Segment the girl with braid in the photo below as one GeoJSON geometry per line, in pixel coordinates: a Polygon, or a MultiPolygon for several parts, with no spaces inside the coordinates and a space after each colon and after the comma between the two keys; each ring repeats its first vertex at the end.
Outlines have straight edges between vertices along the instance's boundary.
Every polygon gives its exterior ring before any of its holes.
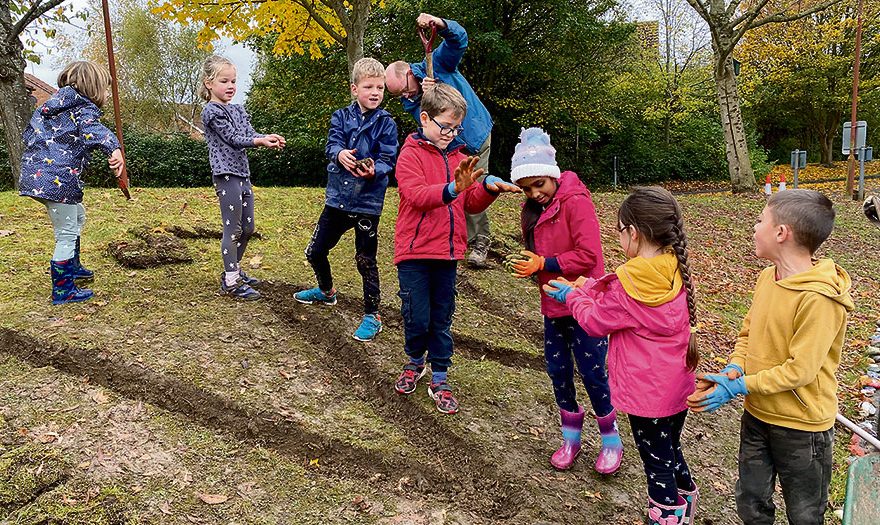
{"type": "Polygon", "coordinates": [[[693,524],[698,492],[683,455],[680,439],[687,412],[687,397],[694,392],[695,379],[694,372],[698,361],[694,288],[689,268],[687,242],[681,210],[671,193],[659,186],[634,189],[621,205],[618,214],[619,241],[629,260],[614,272],[598,279],[582,278],[576,284],[561,278],[549,282],[544,288],[548,295],[565,304],[584,331],[592,337],[609,336],[608,367],[612,403],[617,410],[628,414],[634,440],[646,472],[648,492],[648,522],[652,525],[672,525],[693,524]]]}

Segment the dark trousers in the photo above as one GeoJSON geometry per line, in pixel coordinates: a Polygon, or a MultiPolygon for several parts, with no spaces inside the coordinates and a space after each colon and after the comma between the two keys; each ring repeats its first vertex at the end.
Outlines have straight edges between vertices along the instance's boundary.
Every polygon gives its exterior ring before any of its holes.
{"type": "Polygon", "coordinates": [[[610,393],[606,369],[606,358],[608,347],[607,337],[597,338],[588,336],[572,316],[557,318],[544,317],[544,352],[547,371],[552,383],[557,404],[562,410],[577,412],[577,404],[575,384],[575,365],[589,397],[596,416],[607,416],[613,409],[610,400],[610,393]]]}
{"type": "Polygon", "coordinates": [[[379,216],[356,213],[349,213],[329,206],[325,206],[316,226],[309,244],[306,249],[305,254],[315,273],[319,288],[323,291],[328,292],[333,289],[331,268],[328,257],[329,253],[338,243],[344,233],[351,229],[355,230],[356,263],[363,282],[364,314],[378,314],[380,299],[380,287],[377,261],[379,216]]]}
{"type": "Polygon", "coordinates": [[[250,179],[229,175],[216,175],[211,178],[220,204],[223,231],[221,242],[221,252],[225,271],[229,272],[238,271],[240,262],[246,249],[249,240],[255,230],[254,215],[254,199],[250,179]]]}
{"type": "Polygon", "coordinates": [[[405,260],[397,265],[400,290],[398,294],[402,302],[401,311],[404,322],[405,351],[408,356],[415,359],[422,359],[427,351],[427,359],[433,372],[445,372],[451,365],[451,358],[453,354],[453,341],[451,333],[452,318],[455,310],[457,261],[437,260],[405,260]]]}
{"type": "Polygon", "coordinates": [[[646,473],[649,497],[659,504],[674,505],[678,500],[678,489],[689,490],[693,489],[693,481],[687,464],[683,456],[680,439],[687,413],[687,409],[677,414],[668,417],[650,418],[629,415],[632,433],[646,473]]]}
{"type": "Polygon", "coordinates": [[[823,525],[832,470],[833,428],[822,432],[802,431],[770,424],[756,418],[746,411],[742,416],[739,457],[739,478],[736,485],[736,499],[738,516],[749,525],[774,524],[775,508],[772,498],[777,475],[780,482],[788,520],[791,525],[823,525]]]}

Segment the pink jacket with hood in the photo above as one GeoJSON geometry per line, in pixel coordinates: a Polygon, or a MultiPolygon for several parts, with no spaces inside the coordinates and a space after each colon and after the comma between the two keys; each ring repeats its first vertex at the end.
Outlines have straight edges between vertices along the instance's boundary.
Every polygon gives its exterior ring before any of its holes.
{"type": "MultiPolygon", "coordinates": [[[[537,273],[538,284],[541,291],[541,313],[550,318],[566,317],[571,315],[567,307],[546,295],[541,287],[551,280],[561,276],[573,281],[581,276],[600,278],[605,272],[597,215],[589,191],[573,171],[561,172],[557,191],[552,201],[540,215],[534,228],[534,253],[545,257],[545,269],[537,273]]],[[[526,225],[523,223],[523,237],[527,239],[526,225]]]]}
{"type": "Polygon", "coordinates": [[[682,285],[675,255],[668,253],[648,259],[638,257],[631,259],[614,273],[597,280],[590,279],[583,287],[574,290],[568,295],[566,305],[582,328],[592,337],[609,336],[609,349],[607,359],[612,403],[617,410],[636,416],[654,418],[671,416],[687,409],[686,399],[695,389],[695,375],[685,364],[690,332],[686,290],[682,285]]]}

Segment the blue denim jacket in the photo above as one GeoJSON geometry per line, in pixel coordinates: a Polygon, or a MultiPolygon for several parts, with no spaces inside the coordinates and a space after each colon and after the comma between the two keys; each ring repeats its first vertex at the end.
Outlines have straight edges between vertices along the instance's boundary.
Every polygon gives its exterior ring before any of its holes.
{"type": "MultiPolygon", "coordinates": [[[[457,69],[468,44],[468,37],[464,28],[453,20],[444,20],[448,27],[438,33],[445,39],[432,53],[435,79],[456,88],[463,96],[467,104],[467,113],[462,123],[463,132],[448,146],[452,149],[463,144],[471,154],[477,153],[489,135],[493,126],[493,122],[489,113],[468,82],[457,69]]],[[[402,99],[403,108],[419,122],[420,106],[420,95],[417,100],[402,99]]],[[[414,75],[420,82],[426,75],[426,61],[409,64],[414,75]]]]}
{"type": "Polygon", "coordinates": [[[375,215],[381,215],[389,175],[394,169],[398,147],[397,126],[390,114],[381,108],[362,114],[356,101],[350,105],[334,112],[331,119],[326,148],[328,181],[326,191],[326,205],[345,211],[375,215]],[[337,159],[339,152],[346,149],[356,149],[356,159],[372,158],[375,165],[375,176],[370,179],[354,176],[339,163],[337,159]]]}

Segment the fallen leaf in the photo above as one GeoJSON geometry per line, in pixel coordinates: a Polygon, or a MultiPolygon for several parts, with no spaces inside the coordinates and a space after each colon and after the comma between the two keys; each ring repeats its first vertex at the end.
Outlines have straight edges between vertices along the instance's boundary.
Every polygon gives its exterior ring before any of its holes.
{"type": "Polygon", "coordinates": [[[172,513],[170,507],[170,501],[166,501],[159,505],[159,510],[165,514],[167,515],[171,515],[172,513]]]}
{"type": "Polygon", "coordinates": [[[210,505],[222,504],[228,500],[228,496],[220,494],[210,494],[196,493],[197,497],[203,502],[210,505]]]}
{"type": "Polygon", "coordinates": [[[16,232],[13,230],[0,230],[0,237],[4,237],[9,236],[14,234],[16,232]]]}
{"type": "Polygon", "coordinates": [[[309,461],[309,466],[319,467],[319,460],[320,459],[316,458],[309,461]]]}
{"type": "Polygon", "coordinates": [[[263,257],[262,255],[254,255],[254,256],[250,258],[248,263],[251,269],[258,269],[260,268],[262,263],[263,257]]]}
{"type": "Polygon", "coordinates": [[[104,392],[99,390],[92,393],[91,398],[95,403],[100,404],[106,404],[109,402],[109,398],[104,392]]]}

